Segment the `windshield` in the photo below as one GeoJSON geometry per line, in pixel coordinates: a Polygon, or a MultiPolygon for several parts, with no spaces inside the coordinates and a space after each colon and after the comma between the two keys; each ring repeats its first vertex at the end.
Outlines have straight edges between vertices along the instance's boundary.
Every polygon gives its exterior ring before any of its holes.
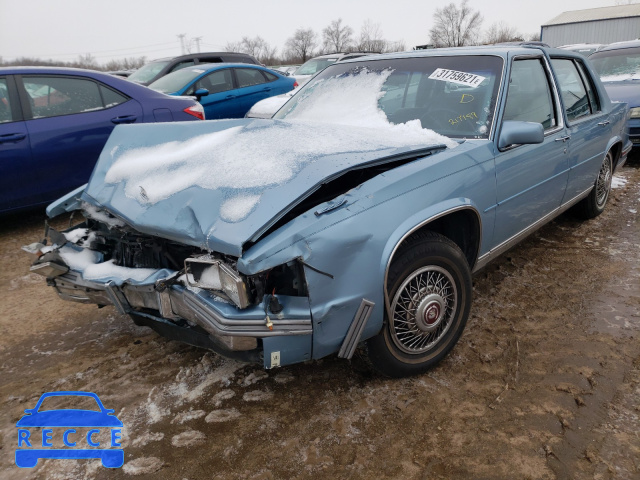
{"type": "Polygon", "coordinates": [[[185,87],[195,79],[206,71],[203,69],[198,68],[194,69],[184,69],[176,71],[165,76],[150,84],[149,88],[153,89],[166,94],[175,93],[179,91],[185,87]]]}
{"type": "Polygon", "coordinates": [[[294,75],[313,75],[322,70],[328,66],[334,63],[338,60],[338,57],[330,57],[332,58],[313,59],[308,61],[298,68],[294,73],[294,75]]]}
{"type": "Polygon", "coordinates": [[[598,52],[592,54],[589,58],[594,68],[600,76],[603,82],[611,82],[635,79],[640,79],[640,47],[630,48],[598,52]]]}
{"type": "Polygon", "coordinates": [[[156,61],[145,65],[130,75],[128,79],[137,83],[147,83],[153,80],[156,76],[170,61],[156,61]]]}
{"type": "Polygon", "coordinates": [[[425,57],[367,61],[352,63],[337,63],[327,68],[301,89],[273,118],[281,119],[317,121],[330,123],[377,127],[390,124],[418,123],[423,129],[429,129],[446,136],[456,138],[487,138],[491,129],[503,64],[501,57],[478,56],[425,57]]]}

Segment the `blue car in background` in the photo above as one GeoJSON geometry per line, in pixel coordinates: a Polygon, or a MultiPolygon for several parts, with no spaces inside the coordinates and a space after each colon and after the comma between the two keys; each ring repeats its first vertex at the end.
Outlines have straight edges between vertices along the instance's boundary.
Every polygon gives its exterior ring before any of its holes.
{"type": "Polygon", "coordinates": [[[46,204],[63,194],[87,182],[100,153],[114,127],[120,124],[200,120],[204,119],[201,106],[193,100],[172,98],[113,75],[81,69],[26,67],[0,68],[0,214],[46,204]]]}
{"type": "Polygon", "coordinates": [[[204,107],[206,119],[242,118],[256,102],[272,96],[282,94],[294,89],[296,85],[296,80],[282,75],[274,71],[260,66],[247,64],[226,64],[201,65],[185,68],[167,75],[149,85],[150,88],[166,94],[178,96],[195,96],[204,107]]]}
{"type": "Polygon", "coordinates": [[[640,150],[640,40],[613,43],[592,54],[589,58],[600,77],[608,94],[612,101],[627,102],[630,108],[629,128],[630,138],[634,146],[634,151],[640,150]]]}

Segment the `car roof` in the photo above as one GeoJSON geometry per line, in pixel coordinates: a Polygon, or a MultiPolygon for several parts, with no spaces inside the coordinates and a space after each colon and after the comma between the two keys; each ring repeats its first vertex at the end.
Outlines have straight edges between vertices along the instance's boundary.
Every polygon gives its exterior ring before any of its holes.
{"type": "Polygon", "coordinates": [[[376,55],[369,55],[352,59],[346,59],[340,63],[346,63],[357,62],[369,60],[380,60],[425,57],[450,56],[473,55],[494,55],[506,58],[509,54],[514,55],[530,55],[536,51],[576,58],[585,58],[578,53],[568,50],[563,50],[546,46],[540,44],[522,43],[516,44],[501,44],[481,46],[457,47],[441,48],[388,53],[376,55]]]}
{"type": "MultiPolygon", "coordinates": [[[[274,70],[264,67],[260,65],[243,63],[230,63],[224,62],[222,63],[207,63],[190,66],[176,71],[187,70],[195,70],[212,71],[218,69],[229,68],[233,67],[238,68],[255,68],[263,70],[267,70],[270,72],[274,72],[274,70]]],[[[279,73],[276,70],[275,73],[279,73]]]]}
{"type": "Polygon", "coordinates": [[[632,40],[628,41],[617,42],[613,43],[601,48],[597,51],[598,53],[606,51],[628,48],[640,47],[640,40],[632,40]]]}
{"type": "Polygon", "coordinates": [[[118,78],[105,72],[94,70],[76,68],[64,67],[26,66],[12,66],[8,67],[0,67],[0,74],[45,74],[70,75],[91,76],[97,78],[105,78],[109,79],[114,78],[118,78]]]}
{"type": "Polygon", "coordinates": [[[253,59],[255,58],[252,55],[244,53],[236,52],[200,52],[202,53],[187,54],[179,56],[158,58],[150,61],[148,63],[163,61],[175,61],[188,60],[202,57],[211,56],[240,56],[253,59]]]}

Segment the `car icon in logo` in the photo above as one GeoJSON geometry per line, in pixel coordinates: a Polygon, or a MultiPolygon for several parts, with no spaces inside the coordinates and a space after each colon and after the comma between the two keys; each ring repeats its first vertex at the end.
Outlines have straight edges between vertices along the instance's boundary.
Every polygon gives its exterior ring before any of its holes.
{"type": "Polygon", "coordinates": [[[105,408],[97,395],[91,392],[73,391],[43,393],[34,408],[25,410],[26,414],[17,422],[18,432],[18,448],[15,453],[16,466],[27,468],[35,467],[39,459],[101,459],[103,467],[114,468],[122,467],[124,460],[124,453],[120,443],[122,423],[114,414],[114,410],[105,408]],[[42,402],[49,397],[63,397],[56,402],[78,400],[79,396],[95,400],[99,410],[64,408],[49,410],[41,410],[42,402]],[[109,448],[104,448],[96,437],[103,437],[106,430],[109,430],[109,448]],[[54,441],[62,440],[65,448],[54,448],[54,441]],[[86,433],[77,431],[76,428],[89,429],[86,433]],[[84,443],[91,448],[84,448],[84,443]],[[36,431],[39,426],[42,430],[36,431]]]}

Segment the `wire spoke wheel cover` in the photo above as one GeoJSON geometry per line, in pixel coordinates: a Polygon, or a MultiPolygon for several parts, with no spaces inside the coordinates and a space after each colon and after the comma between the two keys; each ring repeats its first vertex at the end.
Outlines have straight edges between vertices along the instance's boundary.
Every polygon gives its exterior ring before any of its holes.
{"type": "Polygon", "coordinates": [[[607,201],[611,186],[612,180],[612,166],[611,153],[607,153],[600,169],[595,188],[596,188],[596,203],[598,208],[602,208],[607,201]]]}
{"type": "Polygon", "coordinates": [[[392,340],[401,351],[410,354],[420,354],[429,350],[444,336],[449,329],[456,314],[458,295],[454,280],[448,271],[438,266],[426,266],[417,270],[408,276],[397,291],[392,301],[391,310],[393,316],[390,327],[392,340]]]}

